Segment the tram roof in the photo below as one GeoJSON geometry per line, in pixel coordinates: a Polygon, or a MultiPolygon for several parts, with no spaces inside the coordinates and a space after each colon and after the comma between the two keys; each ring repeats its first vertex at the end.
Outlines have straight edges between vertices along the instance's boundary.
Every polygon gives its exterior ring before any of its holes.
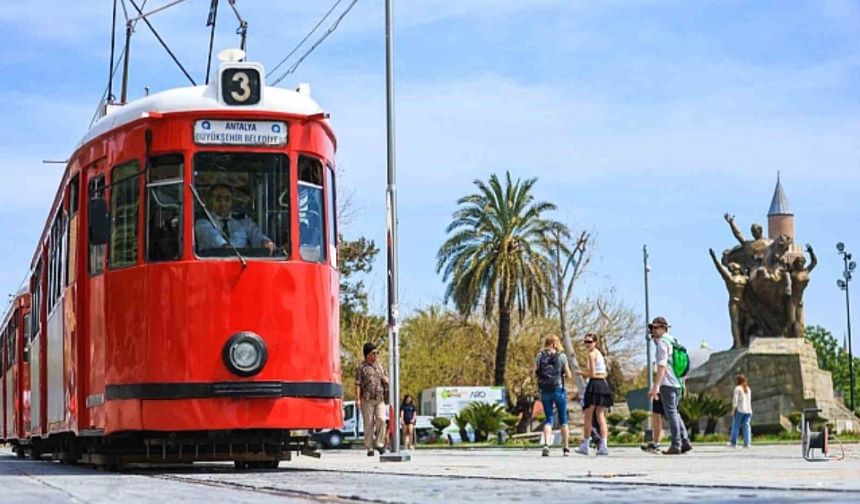
{"type": "Polygon", "coordinates": [[[279,112],[298,115],[312,115],[322,113],[321,107],[305,93],[276,87],[265,86],[259,104],[239,107],[226,105],[219,101],[216,82],[214,80],[208,85],[191,86],[173,89],[153,94],[113,109],[95,123],[79,143],[78,148],[99,136],[116,128],[139,119],[152,112],[163,114],[175,112],[232,110],[279,112]]]}

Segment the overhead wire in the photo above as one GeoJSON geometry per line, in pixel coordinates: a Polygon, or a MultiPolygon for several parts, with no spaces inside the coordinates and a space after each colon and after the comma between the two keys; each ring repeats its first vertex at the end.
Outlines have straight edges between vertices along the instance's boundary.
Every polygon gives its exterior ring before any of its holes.
{"type": "Polygon", "coordinates": [[[343,0],[336,0],[332,6],[323,16],[319,21],[307,34],[279,63],[276,66],[269,70],[270,73],[273,73],[285,63],[311,36],[322,24],[343,0]]]}
{"type": "MultiPolygon", "coordinates": [[[[129,0],[138,12],[139,16],[151,31],[162,46],[184,74],[195,87],[197,84],[167,45],[143,13],[141,8],[135,3],[135,0],[129,0]]],[[[174,5],[185,0],[179,0],[169,5],[156,10],[155,12],[174,5]]]]}
{"type": "Polygon", "coordinates": [[[352,0],[348,7],[343,11],[337,19],[321,37],[283,74],[272,83],[272,87],[276,85],[289,75],[294,72],[303,61],[329,36],[337,29],[340,23],[351,10],[358,1],[359,0],[352,0]]]}
{"type": "MultiPolygon", "coordinates": [[[[118,57],[115,64],[112,69],[109,80],[109,83],[104,92],[97,105],[96,110],[90,122],[90,127],[98,120],[101,107],[113,97],[108,95],[112,93],[111,86],[113,77],[116,73],[122,61],[122,59],[125,53],[125,48],[123,48],[118,57]]],[[[122,8],[126,25],[131,22],[133,30],[136,25],[137,21],[129,19],[127,7],[125,4],[125,0],[120,0],[120,4],[122,8]]],[[[148,1],[149,0],[142,0],[141,9],[145,7],[148,1]]],[[[115,36],[115,25],[113,36],[115,36]]],[[[113,65],[113,57],[111,62],[113,65]]]]}

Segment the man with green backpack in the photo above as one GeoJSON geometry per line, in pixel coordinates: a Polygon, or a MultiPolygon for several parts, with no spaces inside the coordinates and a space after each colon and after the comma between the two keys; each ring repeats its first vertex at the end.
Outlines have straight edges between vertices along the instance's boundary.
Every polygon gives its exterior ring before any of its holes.
{"type": "Polygon", "coordinates": [[[649,330],[656,347],[656,359],[657,371],[653,386],[649,393],[650,399],[655,399],[659,396],[669,422],[671,437],[671,444],[670,448],[661,452],[666,455],[682,454],[692,450],[687,430],[681,417],[678,408],[683,389],[683,378],[689,370],[689,358],[685,348],[679,344],[675,338],[668,334],[669,325],[665,317],[656,317],[649,326],[649,330]]]}

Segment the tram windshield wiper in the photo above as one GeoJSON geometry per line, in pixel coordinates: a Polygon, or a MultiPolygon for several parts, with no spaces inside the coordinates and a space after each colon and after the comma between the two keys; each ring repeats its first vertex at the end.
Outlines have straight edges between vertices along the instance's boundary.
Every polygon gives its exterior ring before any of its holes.
{"type": "Polygon", "coordinates": [[[218,225],[200,196],[194,184],[191,182],[190,187],[191,191],[197,202],[201,207],[207,219],[220,234],[225,239],[226,243],[240,261],[241,261],[243,268],[247,266],[247,263],[245,259],[234,245],[230,241],[229,237],[219,225],[218,225]]]}

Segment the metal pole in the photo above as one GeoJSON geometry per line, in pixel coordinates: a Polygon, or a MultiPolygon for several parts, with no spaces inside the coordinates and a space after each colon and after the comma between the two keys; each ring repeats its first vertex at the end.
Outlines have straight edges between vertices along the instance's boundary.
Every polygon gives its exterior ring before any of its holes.
{"type": "Polygon", "coordinates": [[[126,37],[124,54],[123,73],[121,88],[120,104],[125,105],[127,102],[127,97],[129,74],[130,43],[131,36],[133,32],[133,26],[130,20],[126,26],[126,37]]]}
{"type": "MultiPolygon", "coordinates": [[[[648,258],[647,245],[643,245],[643,260],[644,278],[645,300],[645,321],[646,343],[646,358],[648,391],[652,390],[653,384],[650,335],[648,329],[648,325],[650,320],[649,307],[649,291],[648,276],[650,269],[648,262],[648,258]]],[[[652,411],[652,402],[649,397],[647,409],[649,413],[648,420],[648,427],[644,435],[644,439],[647,443],[653,440],[653,423],[651,415],[652,411]]]]}
{"type": "Polygon", "coordinates": [[[848,254],[844,254],[843,256],[845,264],[845,277],[846,309],[848,336],[849,377],[850,389],[849,393],[850,403],[850,408],[853,414],[855,410],[855,384],[854,363],[852,347],[851,325],[850,312],[849,281],[851,276],[849,268],[849,260],[850,256],[848,254]]]}
{"type": "Polygon", "coordinates": [[[400,448],[399,381],[399,317],[396,232],[397,226],[395,144],[394,104],[393,60],[392,7],[392,0],[385,1],[386,58],[386,97],[387,119],[387,177],[386,206],[387,212],[388,320],[390,370],[389,401],[391,408],[389,421],[394,428],[391,452],[381,455],[380,461],[409,461],[411,457],[408,453],[401,453],[400,448]]]}

